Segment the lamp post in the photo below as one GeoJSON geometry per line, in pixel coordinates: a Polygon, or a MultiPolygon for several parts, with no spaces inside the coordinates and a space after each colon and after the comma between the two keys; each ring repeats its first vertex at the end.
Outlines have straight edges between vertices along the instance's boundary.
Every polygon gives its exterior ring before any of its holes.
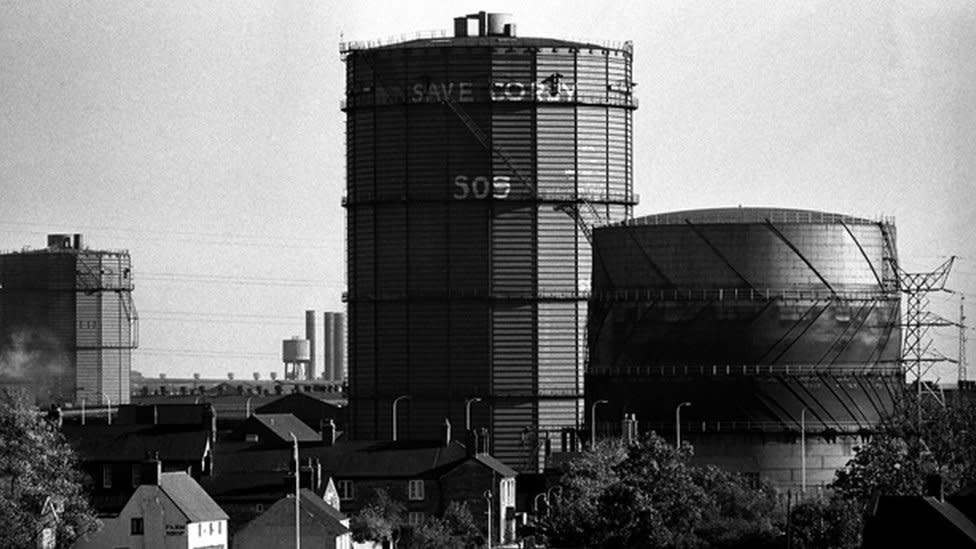
{"type": "Polygon", "coordinates": [[[548,515],[548,509],[549,505],[547,497],[546,492],[539,492],[533,499],[533,505],[536,515],[540,514],[539,513],[539,498],[541,497],[546,506],[547,513],[548,515]]]}
{"type": "Polygon", "coordinates": [[[397,442],[397,406],[399,401],[407,399],[408,401],[411,397],[408,395],[402,395],[397,397],[393,400],[392,407],[392,440],[397,442]]]}
{"type": "Polygon", "coordinates": [[[112,425],[112,415],[111,400],[105,392],[101,392],[102,395],[105,399],[107,403],[107,421],[108,425],[112,425]]]}
{"type": "Polygon", "coordinates": [[[471,427],[470,420],[470,412],[471,404],[476,402],[480,402],[483,400],[479,397],[473,397],[465,400],[465,427],[466,431],[470,431],[471,427]]]}
{"type": "Polygon", "coordinates": [[[296,436],[293,432],[289,432],[290,437],[292,438],[295,467],[295,549],[300,549],[301,542],[300,533],[300,470],[299,449],[298,440],[296,436]]]}
{"type": "Polygon", "coordinates": [[[806,485],[806,448],[805,425],[805,417],[806,407],[801,409],[801,495],[805,495],[806,485]]]}
{"type": "Polygon", "coordinates": [[[84,425],[86,424],[86,399],[82,396],[81,403],[81,424],[84,425]]]}
{"type": "Polygon", "coordinates": [[[492,545],[492,491],[489,489],[484,491],[483,496],[487,503],[487,537],[486,541],[487,545],[487,549],[491,549],[492,545]]]}
{"type": "Polygon", "coordinates": [[[691,402],[681,402],[676,408],[675,413],[676,439],[676,449],[680,449],[681,445],[681,437],[680,416],[680,412],[682,407],[687,406],[691,407],[691,402]]]}
{"type": "Polygon", "coordinates": [[[591,406],[591,450],[595,448],[596,440],[596,409],[599,404],[603,404],[608,403],[608,400],[602,399],[594,402],[591,406]]]}

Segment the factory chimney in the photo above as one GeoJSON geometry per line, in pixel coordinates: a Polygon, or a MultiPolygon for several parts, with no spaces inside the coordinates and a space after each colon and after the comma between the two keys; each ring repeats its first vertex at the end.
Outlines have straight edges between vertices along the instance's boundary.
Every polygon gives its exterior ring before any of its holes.
{"type": "Polygon", "coordinates": [[[313,310],[306,310],[306,338],[309,342],[309,355],[310,357],[306,371],[307,379],[312,380],[316,379],[316,312],[313,310]]]}

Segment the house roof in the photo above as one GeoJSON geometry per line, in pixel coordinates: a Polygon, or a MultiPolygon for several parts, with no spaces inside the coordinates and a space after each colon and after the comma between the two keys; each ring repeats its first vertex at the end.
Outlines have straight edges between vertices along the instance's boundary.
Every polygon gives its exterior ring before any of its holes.
{"type": "MultiPolygon", "coordinates": [[[[321,498],[308,489],[301,489],[299,506],[301,521],[302,537],[318,534],[324,534],[331,537],[335,537],[347,534],[350,530],[342,523],[347,517],[332,507],[321,498]]],[[[247,524],[236,534],[235,539],[239,541],[254,535],[258,536],[280,534],[289,530],[294,533],[294,497],[285,497],[278,500],[263,513],[247,524]]]]}
{"type": "Polygon", "coordinates": [[[497,472],[504,477],[513,477],[517,476],[518,472],[506,465],[492,456],[487,454],[476,454],[474,459],[497,472]]]}
{"type": "Polygon", "coordinates": [[[159,487],[173,502],[187,518],[191,522],[196,522],[218,520],[228,520],[228,516],[203,489],[196,481],[184,472],[175,472],[171,473],[161,473],[159,481],[159,487]]]}
{"type": "Polygon", "coordinates": [[[208,447],[210,432],[200,427],[188,428],[184,426],[156,425],[89,425],[65,424],[62,429],[64,435],[78,453],[82,461],[121,462],[141,461],[146,458],[147,452],[158,452],[160,461],[196,461],[202,459],[208,447]]]}
{"type": "MultiPolygon", "coordinates": [[[[271,431],[284,442],[291,442],[291,438],[290,434],[294,434],[300,442],[306,442],[321,441],[320,435],[303,422],[293,415],[289,413],[283,414],[255,414],[249,419],[264,425],[267,429],[271,431]]],[[[247,428],[245,425],[244,429],[246,432],[247,428]]]]}
{"type": "Polygon", "coordinates": [[[341,521],[346,520],[348,517],[342,513],[312,491],[308,489],[300,489],[301,498],[300,505],[300,509],[305,509],[319,520],[325,522],[328,518],[341,524],[341,521]]]}
{"type": "MultiPolygon", "coordinates": [[[[302,460],[310,457],[318,459],[324,473],[328,473],[337,478],[417,478],[422,476],[437,477],[469,458],[464,446],[456,441],[444,446],[440,441],[349,441],[330,446],[310,446],[299,449],[302,460]]],[[[222,443],[217,446],[214,458],[215,481],[225,475],[277,471],[279,480],[287,473],[292,457],[290,448],[268,449],[257,443],[222,443]]],[[[505,464],[485,453],[472,457],[483,465],[496,471],[503,476],[515,476],[516,472],[505,464]]],[[[247,477],[241,477],[239,482],[248,483],[247,477]]]]}
{"type": "Polygon", "coordinates": [[[309,403],[326,405],[330,407],[338,409],[343,407],[343,402],[340,397],[333,393],[322,393],[316,392],[300,391],[285,395],[262,406],[255,411],[258,413],[273,413],[290,406],[294,404],[305,404],[309,403]]]}

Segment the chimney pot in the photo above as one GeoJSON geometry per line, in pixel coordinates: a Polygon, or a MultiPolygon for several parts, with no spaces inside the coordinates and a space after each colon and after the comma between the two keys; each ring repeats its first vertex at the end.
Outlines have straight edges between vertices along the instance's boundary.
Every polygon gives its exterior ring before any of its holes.
{"type": "Polygon", "coordinates": [[[448,418],[444,418],[444,424],[442,428],[442,442],[441,440],[443,446],[448,446],[451,444],[452,436],[452,429],[451,424],[448,418]]]}
{"type": "Polygon", "coordinates": [[[321,434],[324,445],[330,447],[336,444],[336,427],[333,419],[329,419],[327,420],[323,420],[320,424],[321,434]]]}

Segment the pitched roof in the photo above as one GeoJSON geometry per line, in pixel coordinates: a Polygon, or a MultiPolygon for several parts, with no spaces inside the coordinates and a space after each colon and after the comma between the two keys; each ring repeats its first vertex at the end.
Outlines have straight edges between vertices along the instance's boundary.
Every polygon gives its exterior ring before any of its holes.
{"type": "Polygon", "coordinates": [[[200,427],[188,428],[184,426],[150,425],[87,425],[65,424],[61,431],[76,450],[82,461],[126,462],[144,460],[148,451],[158,452],[161,461],[199,461],[204,455],[209,442],[210,431],[200,427]]]}
{"type": "MultiPolygon", "coordinates": [[[[446,446],[437,441],[352,441],[329,446],[310,446],[299,449],[302,459],[310,457],[318,459],[324,471],[341,478],[415,478],[424,475],[436,475],[445,467],[451,467],[467,458],[465,447],[456,441],[446,446]]],[[[214,458],[216,476],[253,471],[286,471],[292,457],[290,448],[268,449],[256,443],[222,443],[217,446],[214,458]]]]}
{"type": "Polygon", "coordinates": [[[286,414],[254,414],[251,419],[260,423],[272,432],[284,442],[291,442],[291,432],[295,435],[300,442],[304,442],[321,441],[320,435],[292,414],[288,413],[286,414]]]}
{"type": "Polygon", "coordinates": [[[159,487],[173,502],[187,518],[191,522],[219,520],[228,520],[228,516],[203,489],[195,480],[184,472],[173,472],[171,473],[161,473],[159,481],[159,487]]]}
{"type": "Polygon", "coordinates": [[[514,477],[518,474],[515,470],[488,454],[476,454],[473,458],[486,466],[494,470],[504,477],[514,477]]]}
{"type": "MultiPolygon", "coordinates": [[[[308,489],[301,489],[299,509],[301,516],[302,537],[319,534],[335,537],[347,534],[350,530],[341,522],[348,518],[308,489]]],[[[262,514],[244,526],[234,537],[239,545],[245,539],[252,545],[263,536],[294,532],[294,497],[285,497],[278,500],[262,514]]]]}

